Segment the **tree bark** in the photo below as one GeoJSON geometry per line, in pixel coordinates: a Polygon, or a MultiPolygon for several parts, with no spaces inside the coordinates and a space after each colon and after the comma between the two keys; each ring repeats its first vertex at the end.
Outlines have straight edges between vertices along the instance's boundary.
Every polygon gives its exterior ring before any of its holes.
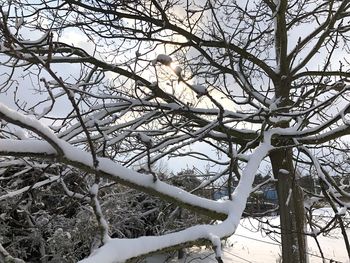
{"type": "Polygon", "coordinates": [[[289,149],[276,149],[270,153],[270,158],[272,165],[274,178],[277,179],[276,186],[279,204],[282,250],[282,263],[302,263],[307,262],[306,245],[306,239],[304,233],[305,221],[303,195],[302,189],[301,189],[296,180],[296,175],[292,159],[292,151],[289,149]]]}

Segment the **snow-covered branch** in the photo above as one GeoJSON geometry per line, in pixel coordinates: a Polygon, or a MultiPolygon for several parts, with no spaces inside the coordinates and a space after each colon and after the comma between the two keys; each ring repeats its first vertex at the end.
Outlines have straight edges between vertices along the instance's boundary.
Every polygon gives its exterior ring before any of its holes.
{"type": "Polygon", "coordinates": [[[239,183],[232,196],[232,201],[227,201],[221,202],[227,210],[228,216],[223,222],[215,225],[205,225],[195,226],[178,232],[160,236],[143,237],[136,239],[112,239],[96,251],[88,258],[81,261],[83,263],[87,263],[100,261],[109,262],[124,262],[125,260],[146,255],[151,253],[164,251],[164,250],[177,248],[191,244],[197,244],[202,240],[208,240],[218,247],[217,256],[221,257],[220,244],[220,240],[232,234],[236,229],[245,207],[246,202],[250,194],[255,174],[261,162],[272,148],[270,144],[270,134],[267,134],[265,142],[260,145],[251,156],[251,157],[243,171],[242,175],[242,179],[239,183]],[[126,251],[130,246],[136,249],[126,251]]]}

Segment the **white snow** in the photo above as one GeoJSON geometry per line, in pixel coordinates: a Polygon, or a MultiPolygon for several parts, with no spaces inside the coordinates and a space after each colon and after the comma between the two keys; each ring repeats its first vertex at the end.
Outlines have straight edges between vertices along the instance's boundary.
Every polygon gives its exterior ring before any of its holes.
{"type": "Polygon", "coordinates": [[[30,189],[35,189],[53,182],[59,180],[60,176],[52,176],[47,179],[34,184],[35,185],[29,186],[27,186],[15,191],[9,192],[6,194],[0,196],[0,201],[3,200],[10,198],[12,198],[25,192],[29,190],[30,189]]]}
{"type": "Polygon", "coordinates": [[[28,139],[28,133],[23,129],[19,127],[16,127],[15,132],[14,130],[14,135],[18,137],[19,139],[24,140],[28,139]]]}
{"type": "Polygon", "coordinates": [[[347,207],[342,207],[338,209],[338,213],[337,214],[342,216],[346,214],[347,210],[347,207]]]}
{"type": "MultiPolygon", "coordinates": [[[[224,203],[210,200],[193,195],[179,188],[167,184],[158,180],[155,184],[153,181],[153,175],[140,174],[130,169],[124,167],[106,158],[99,158],[99,170],[104,173],[109,174],[111,178],[120,179],[135,184],[141,185],[144,187],[152,188],[161,193],[172,196],[181,201],[188,202],[186,203],[215,211],[219,213],[228,214],[228,208],[224,203]]],[[[5,153],[21,153],[26,154],[31,153],[49,157],[54,155],[56,153],[53,147],[47,142],[35,140],[22,140],[24,141],[5,139],[0,139],[0,152],[5,153]]],[[[84,151],[78,148],[76,148],[61,140],[61,146],[63,146],[65,155],[65,159],[69,160],[73,164],[85,166],[93,171],[94,169],[91,154],[84,151]]]]}
{"type": "Polygon", "coordinates": [[[286,206],[289,206],[290,201],[292,194],[292,189],[290,188],[289,190],[287,199],[285,203],[286,206]]]}
{"type": "Polygon", "coordinates": [[[278,106],[279,102],[280,104],[281,98],[276,99],[275,97],[273,100],[272,98],[272,101],[269,107],[269,109],[270,113],[276,111],[278,108],[277,104],[278,106]]]}
{"type": "MultiPolygon", "coordinates": [[[[284,122],[291,121],[292,119],[291,117],[277,116],[271,116],[270,118],[269,116],[269,121],[273,123],[284,122]]],[[[270,108],[271,110],[271,107],[270,108]]]]}
{"type": "Polygon", "coordinates": [[[50,106],[46,107],[45,107],[42,112],[38,117],[38,119],[40,119],[48,114],[52,109],[52,107],[50,106]]]}
{"type": "MultiPolygon", "coordinates": [[[[158,249],[202,238],[213,239],[212,231],[217,232],[220,228],[223,232],[225,227],[221,224],[219,225],[205,225],[192,227],[182,231],[160,236],[146,236],[135,239],[112,239],[103,246],[95,251],[91,256],[81,261],[81,263],[110,262],[116,263],[117,262],[124,262],[126,259],[147,253],[149,251],[154,251],[158,249]]],[[[226,224],[224,226],[229,227],[226,224]]]]}
{"type": "Polygon", "coordinates": [[[276,7],[276,9],[273,15],[271,16],[276,16],[280,8],[280,3],[281,5],[280,0],[273,0],[274,3],[276,7]]]}
{"type": "Polygon", "coordinates": [[[103,215],[100,203],[98,199],[98,193],[99,185],[96,183],[94,183],[90,188],[91,201],[92,201],[97,220],[98,220],[99,228],[102,228],[103,235],[102,239],[104,244],[105,244],[110,240],[110,236],[108,234],[109,227],[107,222],[103,215]]]}
{"type": "Polygon", "coordinates": [[[146,134],[142,132],[140,132],[137,134],[137,138],[142,142],[147,145],[151,145],[152,143],[152,138],[146,134]]]}
{"type": "MultiPolygon", "coordinates": [[[[281,254],[280,237],[272,234],[268,236],[261,231],[261,227],[271,230],[274,230],[266,224],[262,224],[258,220],[250,218],[240,220],[240,225],[237,229],[236,233],[228,239],[228,245],[232,245],[223,249],[223,258],[224,262],[246,263],[245,259],[255,263],[278,262],[281,254]]],[[[318,237],[321,246],[326,258],[336,260],[339,262],[349,263],[345,246],[339,228],[334,231],[332,231],[328,237],[322,235],[318,237]]],[[[318,263],[322,262],[317,246],[313,238],[309,237],[307,239],[308,247],[309,263],[318,263]]],[[[279,217],[268,217],[259,219],[264,222],[268,220],[273,226],[280,226],[279,217]]],[[[350,229],[347,230],[348,236],[350,233],[350,229]]],[[[207,261],[200,261],[204,263],[207,261]]]]}
{"type": "Polygon", "coordinates": [[[18,30],[24,23],[24,18],[22,17],[18,18],[16,18],[15,28],[18,30]]]}
{"type": "Polygon", "coordinates": [[[61,177],[60,180],[60,181],[64,191],[65,191],[66,195],[69,195],[67,196],[72,197],[84,200],[88,202],[92,201],[91,200],[89,197],[82,194],[70,191],[65,183],[61,177]]]}
{"type": "Polygon", "coordinates": [[[158,62],[169,67],[172,62],[172,58],[170,56],[163,54],[159,54],[156,59],[152,61],[152,65],[154,65],[158,62]]]}
{"type": "MultiPolygon", "coordinates": [[[[279,262],[281,253],[280,237],[272,232],[277,229],[275,229],[262,222],[268,222],[274,226],[280,226],[279,217],[264,217],[259,219],[247,218],[241,219],[236,231],[234,235],[230,236],[225,242],[222,247],[222,258],[225,263],[248,263],[272,263],[279,262]],[[263,228],[272,231],[269,235],[261,229],[263,228]]],[[[318,238],[327,262],[331,259],[343,263],[350,263],[342,237],[340,229],[336,229],[327,236],[320,235],[318,238]]],[[[183,260],[174,259],[166,262],[173,263],[184,263],[188,262],[195,263],[211,263],[216,262],[215,256],[211,250],[204,247],[190,249],[183,260]]],[[[322,261],[317,245],[312,237],[307,237],[308,249],[309,263],[321,263],[322,261]]],[[[166,255],[158,255],[147,258],[146,263],[164,263],[166,259],[166,255]]],[[[350,233],[350,229],[347,229],[348,236],[350,233]]]]}
{"type": "Polygon", "coordinates": [[[201,85],[200,85],[194,84],[196,85],[191,85],[191,88],[199,95],[205,95],[207,92],[207,88],[205,86],[201,85]]]}
{"type": "MultiPolygon", "coordinates": [[[[54,133],[46,126],[39,121],[35,119],[12,110],[5,105],[0,102],[0,117],[11,123],[18,124],[23,128],[30,130],[39,135],[53,146],[57,152],[63,151],[63,147],[59,145],[65,142],[58,139],[54,133]]],[[[34,146],[30,151],[37,149],[34,146]]]]}
{"type": "Polygon", "coordinates": [[[279,173],[281,174],[288,175],[289,173],[287,170],[283,169],[279,169],[279,173]]]}
{"type": "Polygon", "coordinates": [[[48,31],[42,35],[43,36],[39,38],[39,39],[31,41],[32,40],[21,40],[20,42],[25,45],[32,45],[39,44],[45,41],[49,35],[50,33],[50,31],[48,31]]]}
{"type": "Polygon", "coordinates": [[[237,75],[243,86],[244,84],[245,89],[249,91],[250,94],[254,96],[258,101],[264,104],[266,103],[270,105],[272,103],[271,99],[270,99],[265,96],[264,96],[255,90],[251,87],[250,83],[246,80],[245,75],[241,70],[239,66],[239,64],[237,64],[235,68],[237,75]]]}
{"type": "Polygon", "coordinates": [[[90,194],[94,196],[95,196],[99,193],[98,192],[99,187],[97,183],[94,183],[90,188],[90,194]]]}
{"type": "Polygon", "coordinates": [[[175,66],[174,70],[173,68],[175,74],[180,77],[182,72],[182,68],[179,66],[175,66]]]}

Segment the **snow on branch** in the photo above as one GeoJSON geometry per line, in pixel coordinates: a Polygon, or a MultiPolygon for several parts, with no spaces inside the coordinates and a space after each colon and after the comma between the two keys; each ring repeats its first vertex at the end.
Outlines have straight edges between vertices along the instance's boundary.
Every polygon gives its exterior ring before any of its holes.
{"type": "Polygon", "coordinates": [[[30,130],[40,136],[44,139],[49,142],[59,155],[63,155],[63,151],[59,141],[52,131],[40,122],[37,120],[24,115],[12,110],[6,106],[4,104],[0,103],[0,118],[5,120],[8,122],[30,130]]]}
{"type": "MultiPolygon", "coordinates": [[[[97,173],[101,176],[109,179],[160,197],[164,200],[174,203],[217,219],[225,219],[222,223],[215,225],[203,225],[191,227],[182,231],[162,236],[151,236],[134,239],[110,239],[107,232],[108,228],[102,216],[100,221],[104,228],[103,246],[95,251],[90,257],[80,262],[102,262],[106,263],[119,262],[172,247],[185,246],[196,243],[200,240],[207,240],[213,243],[219,259],[221,251],[218,240],[231,235],[236,229],[251,191],[255,175],[261,162],[273,147],[270,143],[273,132],[265,132],[264,139],[251,155],[242,173],[242,177],[232,196],[232,200],[220,201],[215,201],[193,195],[181,189],[158,180],[154,182],[153,175],[141,174],[105,158],[98,158],[99,165],[97,171],[94,165],[91,154],[71,145],[60,139],[49,129],[43,125],[36,119],[32,119],[20,113],[12,111],[5,106],[0,104],[0,114],[5,117],[8,121],[41,134],[51,141],[0,139],[0,155],[33,156],[44,158],[56,158],[60,162],[74,166],[90,173],[97,173]],[[59,146],[62,151],[63,156],[57,152],[55,146],[59,146]]],[[[98,216],[102,214],[96,197],[98,188],[94,185],[90,190],[98,216]]]]}
{"type": "MultiPolygon", "coordinates": [[[[191,227],[181,231],[161,236],[146,236],[134,239],[112,239],[103,246],[97,250],[89,257],[79,262],[82,263],[89,263],[102,262],[106,263],[119,262],[123,262],[129,259],[138,257],[153,252],[160,251],[166,248],[172,248],[189,243],[193,244],[198,240],[203,240],[215,241],[215,236],[219,235],[222,237],[229,236],[232,230],[236,228],[236,225],[232,224],[230,220],[225,220],[224,222],[217,225],[202,225],[191,227]],[[212,234],[216,232],[216,235],[212,234]]],[[[216,241],[214,245],[218,245],[216,241]]]]}
{"type": "Polygon", "coordinates": [[[96,218],[97,219],[100,231],[102,244],[106,244],[110,239],[109,235],[108,234],[109,227],[107,222],[103,215],[100,203],[98,199],[98,195],[99,185],[95,183],[90,187],[91,204],[93,208],[96,218]]]}
{"type": "Polygon", "coordinates": [[[60,182],[67,196],[74,198],[80,199],[86,201],[90,201],[91,199],[85,195],[83,195],[79,193],[74,192],[68,189],[68,188],[63,179],[64,178],[60,178],[60,182]]]}
{"type": "MultiPolygon", "coordinates": [[[[99,167],[98,172],[101,176],[122,184],[160,197],[167,201],[183,206],[216,219],[223,219],[227,217],[228,209],[224,202],[220,202],[206,199],[189,193],[180,188],[167,184],[159,180],[154,184],[152,175],[146,174],[142,174],[122,166],[106,158],[99,158],[99,167]]],[[[41,158],[48,158],[53,159],[58,157],[53,147],[47,142],[35,140],[22,140],[0,139],[0,155],[27,156],[31,156],[41,158]]],[[[91,154],[62,141],[64,148],[65,155],[61,157],[59,161],[79,168],[87,172],[94,173],[95,170],[93,164],[91,154]]]]}
{"type": "Polygon", "coordinates": [[[204,86],[199,84],[193,84],[195,85],[190,85],[191,89],[196,92],[198,97],[205,95],[208,92],[207,87],[204,86]]]}
{"type": "Polygon", "coordinates": [[[47,179],[30,186],[27,186],[15,191],[9,192],[6,194],[0,196],[0,201],[10,198],[14,197],[32,189],[35,189],[40,187],[51,183],[56,181],[61,177],[59,176],[52,176],[47,179]]]}
{"type": "MultiPolygon", "coordinates": [[[[71,164],[79,168],[82,168],[90,172],[94,173],[95,169],[92,160],[91,154],[73,146],[63,140],[58,138],[49,128],[45,126],[39,121],[12,110],[0,103],[0,116],[9,122],[20,126],[30,130],[42,136],[48,142],[33,140],[26,140],[20,141],[8,139],[4,139],[0,140],[0,155],[7,155],[38,156],[49,158],[56,157],[60,157],[63,162],[71,164]],[[63,154],[57,154],[56,148],[59,148],[63,154]]],[[[134,188],[140,188],[144,190],[149,189],[149,192],[163,196],[168,197],[173,201],[177,201],[181,203],[186,203],[197,208],[201,211],[211,211],[215,214],[217,218],[225,218],[225,214],[228,212],[224,205],[218,202],[198,197],[178,188],[159,181],[154,185],[152,175],[140,174],[117,164],[109,159],[103,158],[99,158],[100,165],[99,170],[105,177],[109,177],[113,180],[121,182],[134,188]]]]}
{"type": "Polygon", "coordinates": [[[24,263],[26,262],[21,259],[17,258],[16,258],[10,255],[6,249],[0,244],[0,258],[1,262],[7,262],[11,263],[9,262],[18,263],[24,263]],[[3,260],[5,261],[2,261],[3,260]]]}
{"type": "Polygon", "coordinates": [[[158,62],[169,67],[172,62],[172,58],[170,56],[163,54],[159,54],[157,57],[157,58],[152,61],[152,65],[156,65],[157,61],[158,62]]]}
{"type": "Polygon", "coordinates": [[[242,214],[245,208],[246,202],[252,189],[252,185],[254,180],[255,174],[261,162],[271,149],[270,140],[273,133],[267,133],[265,137],[265,141],[255,150],[243,171],[242,178],[239,183],[232,196],[232,201],[228,201],[222,202],[228,210],[228,217],[223,222],[216,225],[201,225],[188,228],[182,231],[161,236],[152,236],[142,237],[135,239],[110,239],[105,245],[98,249],[89,257],[79,262],[82,263],[104,262],[106,263],[123,262],[129,259],[134,258],[154,252],[161,251],[168,248],[172,248],[184,245],[184,246],[199,240],[210,240],[216,249],[216,255],[219,259],[221,255],[220,243],[219,240],[230,235],[235,232],[242,214]]]}

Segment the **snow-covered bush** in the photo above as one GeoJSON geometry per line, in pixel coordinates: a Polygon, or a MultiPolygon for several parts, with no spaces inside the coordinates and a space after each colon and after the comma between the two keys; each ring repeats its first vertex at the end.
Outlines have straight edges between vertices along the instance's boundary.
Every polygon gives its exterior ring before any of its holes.
{"type": "MultiPolygon", "coordinates": [[[[81,176],[78,170],[65,167],[47,168],[44,173],[41,169],[27,169],[26,163],[23,159],[22,164],[13,165],[6,168],[1,175],[0,188],[8,191],[13,187],[24,187],[20,185],[25,181],[33,185],[38,181],[44,180],[49,172],[52,177],[56,177],[58,171],[64,171],[59,180],[45,186],[29,189],[10,198],[0,202],[0,242],[7,247],[7,251],[13,256],[32,262],[75,262],[87,256],[100,245],[98,225],[88,199],[88,186],[92,179],[91,175],[81,176]],[[63,189],[61,180],[65,181],[63,189]]],[[[136,238],[142,236],[167,234],[200,223],[206,222],[204,218],[174,206],[170,206],[160,199],[126,187],[111,185],[105,182],[100,191],[100,202],[103,213],[110,226],[109,231],[110,236],[114,238],[136,238]]],[[[165,180],[175,181],[180,185],[188,190],[195,185],[199,184],[199,180],[173,176],[165,180]]],[[[31,160],[32,165],[44,167],[49,165],[31,160]]]]}

